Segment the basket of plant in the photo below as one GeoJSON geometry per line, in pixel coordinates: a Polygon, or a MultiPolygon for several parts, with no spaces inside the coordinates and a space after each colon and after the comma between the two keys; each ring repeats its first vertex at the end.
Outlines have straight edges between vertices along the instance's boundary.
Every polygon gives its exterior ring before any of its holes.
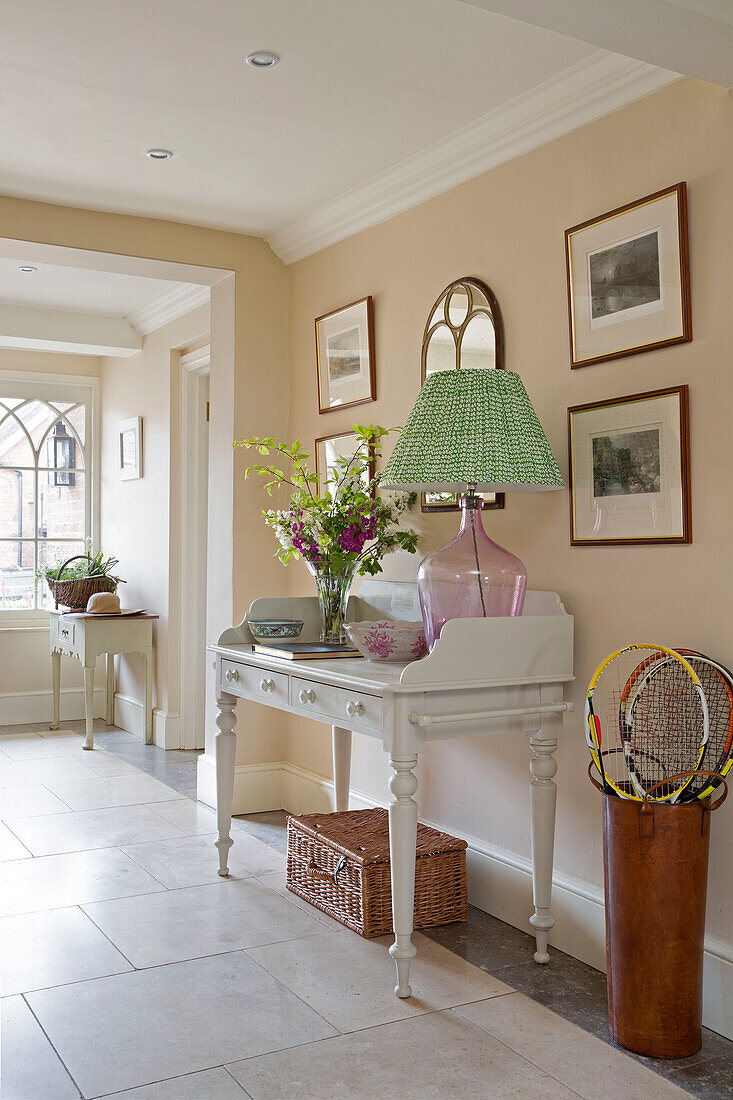
{"type": "Polygon", "coordinates": [[[56,609],[61,605],[72,610],[85,610],[90,597],[97,593],[115,593],[119,583],[126,583],[112,573],[119,560],[111,557],[104,558],[101,550],[94,554],[83,554],[74,556],[68,559],[59,566],[48,566],[41,571],[55,600],[56,609]]]}

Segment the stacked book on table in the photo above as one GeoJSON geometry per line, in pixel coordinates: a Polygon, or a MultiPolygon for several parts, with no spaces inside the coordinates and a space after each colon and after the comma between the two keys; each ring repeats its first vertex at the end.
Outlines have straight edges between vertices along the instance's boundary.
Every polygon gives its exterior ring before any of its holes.
{"type": "Polygon", "coordinates": [[[347,644],[293,641],[273,642],[266,643],[255,643],[252,648],[254,653],[289,660],[305,660],[347,658],[357,658],[362,656],[357,649],[347,644]]]}

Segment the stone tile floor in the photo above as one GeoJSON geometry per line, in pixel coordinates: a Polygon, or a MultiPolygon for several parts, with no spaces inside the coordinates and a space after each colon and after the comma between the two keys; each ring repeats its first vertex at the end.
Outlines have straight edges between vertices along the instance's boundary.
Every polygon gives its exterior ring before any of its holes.
{"type": "Polygon", "coordinates": [[[671,1064],[636,1058],[615,1047],[607,1036],[604,975],[556,951],[547,969],[532,963],[530,937],[472,908],[468,922],[418,934],[412,999],[394,999],[387,938],[365,942],[286,891],[284,881],[285,815],[279,812],[235,819],[230,879],[215,875],[214,814],[195,800],[195,752],[165,752],[100,723],[94,753],[82,753],[79,723],[66,723],[58,733],[32,727],[0,728],[0,936],[2,940],[2,1100],[55,1100],[123,1095],[144,1100],[220,1100],[248,1096],[256,1100],[485,1097],[562,1098],[733,1096],[733,1044],[707,1031],[700,1054],[671,1064]]]}

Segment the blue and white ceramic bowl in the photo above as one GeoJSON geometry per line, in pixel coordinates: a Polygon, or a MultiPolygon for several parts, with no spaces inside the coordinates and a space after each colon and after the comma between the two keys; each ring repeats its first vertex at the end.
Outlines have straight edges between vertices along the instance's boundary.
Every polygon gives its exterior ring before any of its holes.
{"type": "Polygon", "coordinates": [[[249,619],[247,624],[254,638],[259,641],[272,640],[276,639],[281,640],[298,638],[304,625],[303,620],[283,619],[249,619]]]}

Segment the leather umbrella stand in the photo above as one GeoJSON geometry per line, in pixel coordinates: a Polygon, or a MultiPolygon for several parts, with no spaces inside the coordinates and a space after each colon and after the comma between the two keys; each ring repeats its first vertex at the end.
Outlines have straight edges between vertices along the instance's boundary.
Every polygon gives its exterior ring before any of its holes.
{"type": "Polygon", "coordinates": [[[702,1045],[702,981],[710,818],[712,810],[720,806],[728,793],[724,779],[722,796],[712,806],[710,798],[675,805],[647,800],[655,788],[651,787],[643,802],[603,793],[604,864],[609,1023],[612,1040],[632,1052],[658,1058],[678,1058],[694,1054],[702,1045]]]}

